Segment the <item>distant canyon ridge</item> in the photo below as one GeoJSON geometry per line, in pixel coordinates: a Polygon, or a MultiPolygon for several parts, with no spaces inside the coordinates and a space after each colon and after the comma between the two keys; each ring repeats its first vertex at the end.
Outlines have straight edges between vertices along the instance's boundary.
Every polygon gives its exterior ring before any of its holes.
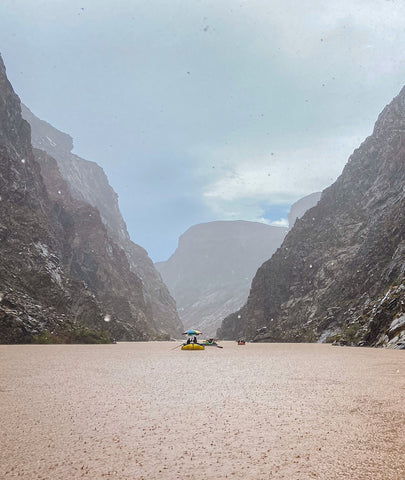
{"type": "MultiPolygon", "coordinates": [[[[254,274],[264,261],[269,259],[281,244],[289,228],[266,225],[262,223],[243,221],[215,221],[192,226],[180,237],[177,249],[167,261],[155,264],[176,302],[180,318],[186,328],[199,328],[206,336],[215,337],[218,328],[225,317],[239,308],[246,302],[254,274]]],[[[321,193],[314,193],[295,203],[291,208],[289,215],[289,222],[292,226],[297,218],[301,217],[307,209],[315,205],[320,197],[321,193]]]]}

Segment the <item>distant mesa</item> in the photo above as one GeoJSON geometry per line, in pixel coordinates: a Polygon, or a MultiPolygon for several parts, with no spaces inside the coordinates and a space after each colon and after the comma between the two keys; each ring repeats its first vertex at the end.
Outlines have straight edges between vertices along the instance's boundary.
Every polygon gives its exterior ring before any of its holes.
{"type": "Polygon", "coordinates": [[[289,229],[292,229],[294,225],[296,220],[300,218],[304,215],[306,211],[313,207],[317,204],[321,197],[321,192],[315,192],[304,197],[295,202],[291,207],[288,215],[289,229]]]}
{"type": "MultiPolygon", "coordinates": [[[[286,227],[277,227],[255,222],[241,221],[215,221],[191,226],[180,238],[178,247],[172,256],[165,262],[156,263],[156,267],[160,272],[170,292],[176,301],[180,317],[186,329],[196,325],[208,336],[214,337],[223,318],[243,305],[247,299],[253,276],[262,263],[269,259],[281,244],[288,231],[286,227]]],[[[304,198],[295,203],[291,208],[293,221],[319,200],[320,192],[304,198]]]]}

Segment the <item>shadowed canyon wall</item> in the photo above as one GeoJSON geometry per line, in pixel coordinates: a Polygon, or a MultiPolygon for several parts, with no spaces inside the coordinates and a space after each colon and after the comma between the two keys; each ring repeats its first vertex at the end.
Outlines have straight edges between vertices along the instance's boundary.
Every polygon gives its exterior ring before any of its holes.
{"type": "Polygon", "coordinates": [[[71,195],[76,199],[84,201],[97,208],[109,235],[114,242],[121,247],[127,258],[131,271],[142,280],[144,298],[146,306],[150,313],[150,323],[154,330],[162,335],[177,336],[182,332],[183,326],[179,318],[175,303],[161,277],[147,253],[142,247],[131,241],[123,218],[119,209],[118,196],[109,184],[108,179],[103,170],[97,163],[83,159],[70,152],[73,148],[73,142],[70,136],[58,130],[46,122],[37,118],[26,106],[22,105],[22,115],[31,125],[33,146],[43,150],[56,159],[60,171],[68,186],[71,195]]]}
{"type": "MultiPolygon", "coordinates": [[[[2,260],[0,264],[0,343],[19,343],[32,341],[34,337],[46,333],[59,334],[66,339],[73,331],[77,332],[79,327],[84,326],[97,332],[106,331],[111,337],[123,340],[146,340],[160,335],[165,330],[155,328],[155,320],[140,276],[130,268],[127,255],[110,234],[103,222],[98,209],[81,199],[74,198],[54,159],[42,151],[31,147],[30,125],[22,118],[20,102],[7,78],[5,68],[0,56],[0,245],[2,260]]],[[[81,329],[88,335],[90,331],[81,329]]]]}

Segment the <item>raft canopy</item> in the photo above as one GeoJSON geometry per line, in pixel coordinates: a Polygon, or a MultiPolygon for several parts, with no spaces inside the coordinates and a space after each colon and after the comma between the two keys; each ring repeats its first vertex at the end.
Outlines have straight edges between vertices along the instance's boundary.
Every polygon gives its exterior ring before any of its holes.
{"type": "Polygon", "coordinates": [[[191,330],[188,330],[184,332],[183,331],[183,335],[190,335],[188,336],[195,335],[200,335],[203,333],[199,331],[194,329],[189,329],[191,330]]]}

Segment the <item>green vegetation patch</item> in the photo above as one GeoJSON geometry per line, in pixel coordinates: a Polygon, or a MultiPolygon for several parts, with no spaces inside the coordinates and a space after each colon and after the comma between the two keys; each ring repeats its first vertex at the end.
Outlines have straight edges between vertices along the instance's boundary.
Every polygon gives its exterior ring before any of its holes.
{"type": "Polygon", "coordinates": [[[347,342],[354,344],[358,342],[361,338],[361,326],[359,323],[355,322],[347,327],[344,331],[343,335],[347,342]]]}
{"type": "Polygon", "coordinates": [[[335,334],[337,335],[333,335],[326,338],[326,343],[332,343],[341,341],[342,337],[340,334],[335,334]]]}
{"type": "Polygon", "coordinates": [[[71,328],[57,332],[53,332],[45,331],[40,334],[34,336],[31,343],[38,344],[104,344],[113,343],[109,333],[105,331],[100,332],[89,328],[83,325],[73,325],[71,328]]]}
{"type": "Polygon", "coordinates": [[[153,335],[151,339],[155,341],[170,341],[171,337],[170,334],[164,333],[157,333],[153,335]]]}
{"type": "Polygon", "coordinates": [[[362,326],[359,322],[355,322],[346,326],[341,334],[337,334],[330,336],[326,338],[326,343],[341,343],[345,345],[356,345],[363,339],[364,335],[364,331],[362,326]]]}

